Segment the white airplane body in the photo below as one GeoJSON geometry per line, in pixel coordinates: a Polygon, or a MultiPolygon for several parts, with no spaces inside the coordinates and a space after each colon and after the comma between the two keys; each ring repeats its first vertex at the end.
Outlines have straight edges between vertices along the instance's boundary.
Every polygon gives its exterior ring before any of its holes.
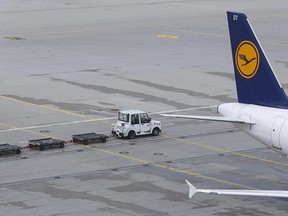
{"type": "MultiPolygon", "coordinates": [[[[288,154],[288,98],[277,78],[254,32],[246,15],[242,13],[232,12],[227,12],[227,17],[228,21],[232,54],[237,91],[238,103],[226,103],[218,105],[218,113],[222,116],[203,116],[181,115],[175,115],[161,114],[164,116],[215,121],[234,123],[238,127],[251,136],[270,148],[287,156],[288,154]]],[[[266,196],[281,197],[288,197],[288,191],[272,191],[250,190],[228,190],[208,189],[198,190],[190,183],[186,181],[189,187],[189,194],[193,194],[197,192],[201,192],[219,194],[242,195],[266,196]]]]}
{"type": "Polygon", "coordinates": [[[267,146],[279,151],[287,156],[288,150],[288,121],[286,121],[288,117],[288,110],[268,107],[264,107],[250,104],[232,103],[228,103],[219,105],[218,110],[219,114],[228,117],[232,117],[242,119],[250,120],[253,123],[238,124],[237,126],[251,136],[267,146]]]}

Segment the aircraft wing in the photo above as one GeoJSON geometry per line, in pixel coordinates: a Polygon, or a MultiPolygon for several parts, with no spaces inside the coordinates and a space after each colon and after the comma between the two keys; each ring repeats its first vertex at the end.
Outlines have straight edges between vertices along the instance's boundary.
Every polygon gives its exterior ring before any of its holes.
{"type": "Polygon", "coordinates": [[[202,120],[217,121],[224,122],[237,123],[246,124],[255,125],[256,123],[250,120],[247,120],[239,118],[234,118],[218,116],[202,116],[182,115],[164,114],[160,114],[161,116],[172,117],[178,118],[195,119],[202,120]]]}
{"type": "Polygon", "coordinates": [[[271,197],[275,197],[288,198],[288,191],[284,191],[268,190],[229,190],[209,189],[197,189],[187,180],[185,180],[189,187],[189,198],[192,198],[193,195],[198,192],[211,194],[218,195],[237,195],[256,196],[271,197]]]}

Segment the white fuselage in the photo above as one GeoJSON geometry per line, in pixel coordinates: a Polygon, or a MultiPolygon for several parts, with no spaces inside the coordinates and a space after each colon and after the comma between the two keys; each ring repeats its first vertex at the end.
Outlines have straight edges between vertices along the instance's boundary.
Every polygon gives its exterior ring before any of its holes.
{"type": "Polygon", "coordinates": [[[283,154],[288,155],[288,120],[287,122],[288,114],[288,110],[284,109],[274,108],[255,105],[244,104],[238,103],[227,103],[219,105],[218,110],[219,114],[225,117],[231,117],[240,118],[252,121],[256,123],[254,125],[242,124],[237,124],[238,127],[250,135],[254,138],[266,145],[276,150],[280,150],[283,154]]]}

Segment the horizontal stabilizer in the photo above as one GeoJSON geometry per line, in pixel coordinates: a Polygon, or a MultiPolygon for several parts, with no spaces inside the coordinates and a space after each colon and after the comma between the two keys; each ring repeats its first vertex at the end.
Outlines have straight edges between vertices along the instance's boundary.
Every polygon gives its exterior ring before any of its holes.
{"type": "Polygon", "coordinates": [[[217,195],[235,195],[256,196],[269,197],[273,197],[288,198],[288,191],[272,190],[230,190],[210,189],[197,189],[187,180],[185,180],[187,184],[189,187],[189,198],[193,198],[191,197],[196,193],[200,192],[201,193],[205,193],[217,195]]]}
{"type": "Polygon", "coordinates": [[[164,114],[159,114],[162,116],[171,117],[180,118],[193,119],[202,120],[217,121],[224,122],[237,123],[246,124],[255,125],[255,122],[247,120],[246,120],[239,118],[234,118],[218,116],[202,116],[182,115],[164,114]]]}

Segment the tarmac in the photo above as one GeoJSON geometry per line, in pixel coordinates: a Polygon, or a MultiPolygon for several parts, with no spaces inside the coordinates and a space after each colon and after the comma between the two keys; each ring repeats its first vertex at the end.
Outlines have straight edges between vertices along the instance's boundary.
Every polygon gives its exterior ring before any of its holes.
{"type": "Polygon", "coordinates": [[[192,199],[188,199],[187,179],[198,188],[237,189],[288,190],[288,160],[250,137],[231,124],[161,117],[158,113],[170,113],[204,115],[213,115],[219,103],[237,101],[226,15],[227,10],[246,13],[284,89],[288,89],[287,62],[288,44],[288,2],[283,0],[270,1],[266,0],[244,1],[145,0],[65,1],[14,0],[1,2],[0,15],[0,41],[2,53],[0,57],[0,102],[1,106],[0,125],[1,143],[16,144],[24,148],[20,155],[4,154],[0,157],[0,205],[1,215],[82,216],[98,215],[105,216],[139,216],[173,216],[243,215],[251,216],[288,215],[287,199],[239,196],[220,196],[205,194],[196,194],[192,199]],[[137,109],[147,111],[152,118],[162,122],[162,132],[160,136],[150,136],[138,137],[132,140],[110,137],[107,142],[82,145],[68,142],[63,149],[53,148],[42,151],[35,149],[26,149],[29,140],[51,137],[67,141],[71,140],[73,134],[93,132],[110,135],[111,124],[115,122],[118,110],[137,109]]]}

